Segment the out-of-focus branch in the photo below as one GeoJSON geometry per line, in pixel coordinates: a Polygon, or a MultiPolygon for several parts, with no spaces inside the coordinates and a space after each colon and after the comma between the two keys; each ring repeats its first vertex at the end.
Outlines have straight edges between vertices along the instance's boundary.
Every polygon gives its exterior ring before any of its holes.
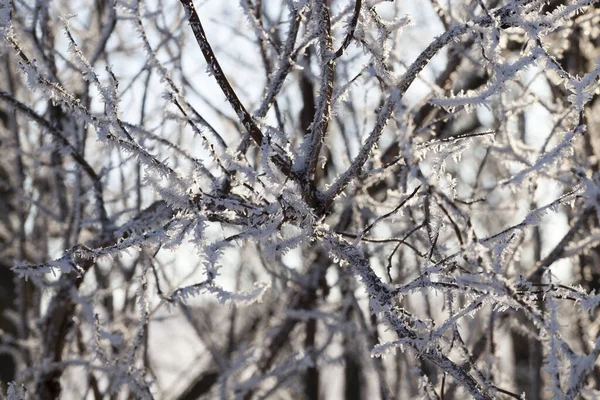
{"type": "Polygon", "coordinates": [[[98,207],[100,220],[104,223],[108,223],[108,217],[104,206],[103,193],[103,185],[100,178],[85,159],[61,132],[60,132],[45,119],[33,110],[17,100],[7,92],[0,90],[0,99],[9,104],[13,107],[26,115],[40,125],[44,129],[48,131],[60,144],[63,148],[67,149],[75,162],[79,164],[92,181],[95,192],[95,197],[98,207]]]}

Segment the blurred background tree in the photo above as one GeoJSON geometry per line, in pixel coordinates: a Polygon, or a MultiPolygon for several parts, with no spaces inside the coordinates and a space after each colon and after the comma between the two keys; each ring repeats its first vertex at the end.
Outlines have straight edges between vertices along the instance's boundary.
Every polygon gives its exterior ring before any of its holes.
{"type": "Polygon", "coordinates": [[[600,127],[600,2],[592,0],[331,1],[242,1],[0,0],[1,61],[0,105],[0,384],[10,398],[173,398],[504,399],[594,399],[600,397],[598,294],[600,283],[599,175],[600,127]]]}

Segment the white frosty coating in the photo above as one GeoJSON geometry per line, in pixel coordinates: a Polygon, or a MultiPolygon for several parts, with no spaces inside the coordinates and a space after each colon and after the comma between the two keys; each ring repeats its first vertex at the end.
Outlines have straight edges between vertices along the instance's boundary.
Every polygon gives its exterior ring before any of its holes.
{"type": "Polygon", "coordinates": [[[304,180],[309,181],[313,179],[313,175],[317,165],[320,151],[326,135],[331,114],[333,92],[334,76],[333,43],[330,30],[331,24],[328,5],[324,2],[317,0],[315,4],[319,17],[316,28],[316,34],[319,39],[319,44],[318,51],[320,58],[320,66],[322,71],[318,97],[313,120],[311,124],[310,133],[306,138],[307,143],[304,150],[306,153],[302,170],[305,175],[304,180]]]}
{"type": "Polygon", "coordinates": [[[25,400],[25,392],[24,387],[21,387],[16,384],[18,383],[13,382],[9,382],[8,385],[7,396],[7,400],[25,400]]]}
{"type": "MultiPolygon", "coordinates": [[[[324,238],[324,246],[344,263],[353,269],[364,285],[370,299],[371,309],[378,313],[381,313],[391,329],[399,336],[401,340],[406,340],[407,345],[413,350],[439,367],[463,385],[475,399],[492,399],[473,377],[464,371],[457,365],[433,348],[430,342],[418,337],[417,333],[408,328],[395,312],[390,312],[394,303],[393,295],[389,287],[380,280],[371,268],[363,253],[344,240],[329,232],[324,227],[319,229],[320,233],[324,238]]],[[[376,350],[377,355],[381,347],[376,350]]]]}
{"type": "MultiPolygon", "coordinates": [[[[600,242],[597,231],[578,236],[598,207],[598,179],[578,170],[575,181],[560,164],[575,165],[576,138],[585,134],[584,122],[569,116],[564,130],[552,106],[558,129],[542,153],[530,148],[510,148],[515,143],[484,144],[471,136],[414,143],[415,136],[428,135],[428,127],[414,127],[402,118],[415,115],[402,101],[407,90],[435,55],[462,35],[474,36],[487,61],[471,56],[492,72],[488,85],[474,93],[433,100],[429,103],[465,112],[470,106],[494,103],[529,65],[542,63],[560,75],[561,85],[571,93],[564,106],[582,112],[596,87],[598,67],[581,78],[568,75],[534,39],[558,28],[574,11],[591,2],[578,1],[549,15],[539,15],[532,1],[521,0],[497,10],[481,12],[463,25],[454,22],[400,75],[387,64],[395,62],[391,35],[410,20],[378,21],[370,8],[379,2],[365,2],[353,42],[362,47],[374,65],[359,64],[358,76],[381,86],[382,101],[371,120],[365,119],[366,139],[347,168],[334,165],[338,178],[311,205],[307,204],[305,188],[294,174],[282,174],[281,160],[294,161],[297,174],[313,169],[336,102],[351,101],[359,86],[342,74],[333,80],[332,48],[324,2],[290,2],[285,41],[269,48],[273,69],[255,112],[249,120],[230,92],[228,97],[246,128],[260,129],[262,135],[249,153],[238,153],[213,132],[210,138],[202,133],[209,128],[186,100],[177,74],[158,60],[158,51],[173,50],[181,27],[167,33],[174,36],[152,49],[143,27],[149,17],[138,7],[120,3],[120,9],[107,11],[107,20],[133,23],[148,61],[140,76],[158,74],[164,87],[169,119],[182,125],[162,129],[123,121],[119,80],[126,80],[94,66],[100,45],[89,50],[66,20],[64,26],[73,75],[90,84],[106,107],[95,114],[49,74],[40,61],[17,56],[30,47],[8,42],[35,99],[44,104],[50,101],[97,133],[101,145],[120,157],[118,162],[141,165],[146,173],[139,182],[159,200],[137,211],[121,193],[96,191],[95,204],[79,194],[72,202],[92,238],[87,246],[73,246],[51,261],[35,257],[14,266],[14,272],[41,285],[50,272],[59,280],[51,282],[48,326],[64,318],[94,337],[86,358],[53,363],[48,352],[36,372],[43,376],[54,368],[79,367],[102,374],[111,383],[106,392],[114,394],[127,385],[137,397],[148,398],[150,384],[138,358],[152,315],[153,298],[184,306],[201,294],[231,306],[274,301],[278,321],[260,320],[257,334],[225,358],[213,355],[221,349],[208,343],[219,370],[218,386],[224,399],[234,390],[237,397],[267,396],[273,381],[284,386],[286,375],[301,375],[311,369],[339,361],[319,353],[323,337],[299,352],[277,353],[277,340],[296,347],[298,337],[281,333],[314,323],[335,342],[341,335],[362,334],[369,340],[366,350],[376,357],[398,348],[435,365],[436,370],[452,377],[472,398],[494,398],[497,389],[476,365],[465,363],[471,355],[466,346],[459,344],[458,327],[464,320],[494,311],[499,320],[518,311],[534,326],[548,354],[546,360],[556,397],[574,398],[586,383],[598,354],[599,344],[590,342],[585,354],[577,354],[561,336],[560,304],[574,300],[578,311],[595,312],[600,302],[598,295],[581,288],[555,284],[545,270],[557,259],[581,255],[600,242]],[[298,154],[298,133],[268,128],[266,114],[293,75],[294,64],[305,47],[318,44],[320,67],[316,113],[311,133],[298,154]],[[127,333],[112,332],[104,316],[95,315],[96,305],[66,279],[79,279],[98,264],[141,252],[138,271],[130,281],[134,308],[118,324],[133,316],[135,320],[127,333]],[[527,189],[526,182],[548,175],[570,186],[565,196],[531,203],[517,224],[490,224],[496,235],[472,226],[468,209],[480,209],[496,217],[496,188],[527,189]],[[568,202],[585,203],[586,209],[554,251],[532,265],[534,280],[506,272],[519,264],[526,248],[521,245],[548,214],[568,202]],[[446,162],[464,163],[480,145],[494,157],[508,155],[525,167],[505,173],[493,188],[479,190],[490,198],[465,199],[459,196],[461,181],[446,162]],[[159,294],[156,286],[169,271],[151,256],[192,245],[192,268],[203,276],[196,281],[166,285],[159,294]],[[261,257],[240,258],[240,272],[266,269],[273,280],[269,283],[256,276],[241,276],[240,281],[258,282],[239,289],[228,289],[225,279],[232,266],[226,252],[234,248],[249,249],[261,257]],[[438,296],[444,303],[439,318],[423,318],[399,307],[412,294],[438,296]],[[522,30],[532,39],[520,57],[506,62],[499,50],[507,24],[522,30]],[[185,126],[201,137],[211,159],[195,158],[182,143],[172,141],[169,130],[185,126]],[[352,303],[355,292],[368,306],[377,332],[383,323],[393,338],[370,338],[368,322],[349,323],[342,315],[347,311],[363,318],[362,311],[352,303]],[[398,138],[400,159],[382,162],[376,151],[385,132],[398,138]],[[281,256],[296,249],[305,249],[307,272],[290,268],[281,256]],[[343,278],[354,282],[348,272],[354,273],[359,283],[336,301],[343,278]],[[394,206],[419,184],[416,198],[400,210],[394,206]],[[398,247],[417,260],[404,271],[398,247]],[[179,155],[194,164],[193,172],[182,172],[179,155]],[[424,160],[431,160],[432,176],[423,176],[424,160]],[[305,305],[312,289],[319,305],[305,305]],[[385,187],[373,196],[367,192],[380,183],[385,187]],[[121,347],[116,358],[105,346],[121,347]],[[282,299],[269,299],[268,292],[281,294],[282,299]],[[97,206],[95,214],[86,213],[88,205],[97,206]],[[327,257],[340,264],[330,268],[327,257]],[[330,302],[339,308],[323,310],[330,302]],[[373,27],[374,37],[364,34],[373,27]]],[[[42,115],[2,90],[0,98],[52,136],[70,178],[73,160],[88,173],[74,178],[80,191],[101,187],[120,167],[116,161],[88,163],[75,159],[82,152],[72,131],[63,132],[47,123],[42,115]]],[[[509,115],[537,99],[511,103],[498,99],[509,115]]],[[[272,32],[263,29],[258,18],[253,21],[258,39],[269,42],[272,32]]],[[[223,78],[214,55],[209,55],[208,71],[216,78],[223,78]]],[[[418,379],[422,395],[437,389],[424,376],[418,379]]],[[[198,22],[191,25],[199,36],[202,51],[210,50],[198,22]]],[[[347,19],[333,10],[331,24],[347,19]]],[[[111,30],[103,26],[99,40],[107,40],[111,30]]],[[[230,329],[235,338],[244,320],[230,329]]],[[[285,114],[284,124],[295,117],[285,114]]],[[[11,384],[13,395],[20,389],[11,384]]],[[[336,60],[342,66],[347,57],[336,60]]]]}

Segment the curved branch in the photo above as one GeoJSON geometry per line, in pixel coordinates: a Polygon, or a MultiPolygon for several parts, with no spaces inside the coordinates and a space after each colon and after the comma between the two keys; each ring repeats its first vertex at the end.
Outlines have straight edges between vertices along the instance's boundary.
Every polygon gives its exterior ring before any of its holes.
{"type": "Polygon", "coordinates": [[[73,159],[82,168],[92,181],[95,193],[95,199],[98,205],[99,218],[104,223],[108,222],[108,217],[104,206],[103,195],[103,188],[101,179],[90,165],[75,148],[66,137],[45,119],[30,108],[16,99],[7,92],[0,90],[0,99],[11,105],[16,110],[26,115],[40,125],[42,128],[47,130],[60,144],[66,148],[73,159]]]}
{"type": "MultiPolygon", "coordinates": [[[[250,114],[239,99],[224,73],[216,57],[208,40],[192,0],[180,0],[187,14],[188,21],[201,50],[210,70],[228,101],[236,113],[240,121],[256,145],[261,146],[264,138],[263,134],[250,114]]],[[[290,163],[285,154],[278,154],[273,157],[274,162],[282,173],[287,176],[291,174],[297,179],[291,170],[290,163]]]]}
{"type": "Polygon", "coordinates": [[[207,38],[201,22],[192,0],[180,0],[187,14],[188,21],[201,50],[210,70],[228,101],[238,116],[241,122],[257,145],[262,145],[263,139],[263,135],[249,113],[239,99],[224,73],[217,59],[207,38]]]}
{"type": "Polygon", "coordinates": [[[344,52],[350,44],[357,26],[358,24],[359,17],[362,4],[362,0],[356,0],[355,5],[354,13],[346,36],[342,44],[335,53],[334,60],[342,56],[344,52]]]}

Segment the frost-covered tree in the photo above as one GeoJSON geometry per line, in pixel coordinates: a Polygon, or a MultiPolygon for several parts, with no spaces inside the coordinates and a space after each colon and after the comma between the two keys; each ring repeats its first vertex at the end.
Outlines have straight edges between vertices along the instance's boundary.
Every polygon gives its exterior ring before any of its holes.
{"type": "Polygon", "coordinates": [[[9,399],[197,398],[494,399],[595,399],[600,397],[600,165],[600,0],[288,0],[284,1],[100,0],[0,0],[0,383],[9,399]]]}

